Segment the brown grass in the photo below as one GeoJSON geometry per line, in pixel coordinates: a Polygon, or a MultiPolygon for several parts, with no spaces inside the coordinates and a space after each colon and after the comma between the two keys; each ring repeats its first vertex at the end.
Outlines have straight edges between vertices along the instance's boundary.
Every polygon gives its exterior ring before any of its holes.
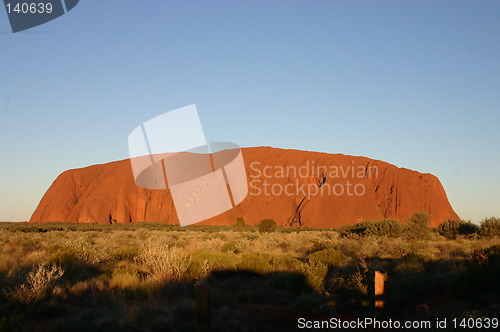
{"type": "MultiPolygon", "coordinates": [[[[474,259],[474,253],[500,244],[499,237],[462,237],[452,241],[433,232],[425,239],[392,238],[375,236],[355,237],[342,237],[340,232],[333,230],[292,231],[283,229],[270,233],[260,233],[250,226],[239,230],[231,227],[193,228],[162,227],[158,225],[98,226],[58,224],[58,230],[45,226],[50,231],[41,233],[29,225],[0,225],[0,286],[5,291],[1,293],[0,317],[9,321],[22,313],[21,328],[39,329],[35,323],[42,315],[43,325],[65,330],[81,323],[89,329],[103,329],[110,320],[120,329],[155,329],[156,324],[173,328],[179,324],[188,330],[193,328],[194,317],[195,284],[207,279],[214,290],[214,311],[228,316],[233,315],[243,321],[250,319],[238,309],[241,303],[284,297],[288,301],[279,305],[292,310],[308,308],[313,311],[330,313],[340,310],[343,298],[364,297],[368,291],[367,272],[377,268],[389,269],[389,282],[395,290],[399,288],[410,294],[405,303],[418,300],[420,289],[433,289],[433,284],[426,279],[429,274],[455,282],[464,282],[460,276],[474,259]],[[243,270],[269,279],[256,279],[238,274],[243,270]],[[220,271],[232,272],[235,276],[223,277],[216,275],[220,271]],[[66,309],[47,318],[42,312],[58,311],[62,308],[66,309]],[[159,314],[152,318],[142,307],[159,314]],[[89,317],[98,324],[90,326],[89,317]],[[27,312],[23,306],[31,306],[27,312]],[[414,283],[419,287],[408,287],[414,283]]],[[[215,318],[215,325],[221,327],[224,321],[215,318]]]]}

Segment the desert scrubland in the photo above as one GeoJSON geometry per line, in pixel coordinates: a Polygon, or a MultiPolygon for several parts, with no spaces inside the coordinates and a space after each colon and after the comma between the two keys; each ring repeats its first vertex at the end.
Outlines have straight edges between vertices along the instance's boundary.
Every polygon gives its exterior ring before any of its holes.
{"type": "Polygon", "coordinates": [[[354,318],[374,315],[370,300],[370,274],[376,270],[384,273],[386,281],[385,307],[379,315],[397,320],[472,317],[493,317],[500,312],[500,290],[498,280],[500,265],[500,220],[495,218],[484,220],[480,227],[466,222],[450,221],[437,228],[426,227],[426,214],[415,214],[407,225],[391,220],[369,222],[333,229],[318,229],[279,227],[269,220],[257,226],[247,226],[242,218],[231,226],[191,226],[183,228],[171,225],[142,223],[102,225],[59,223],[40,224],[18,223],[0,223],[0,330],[72,331],[107,330],[155,331],[160,330],[185,331],[196,330],[196,289],[200,284],[210,290],[210,323],[214,331],[260,331],[297,328],[297,318],[325,319],[329,317],[354,318]]]}

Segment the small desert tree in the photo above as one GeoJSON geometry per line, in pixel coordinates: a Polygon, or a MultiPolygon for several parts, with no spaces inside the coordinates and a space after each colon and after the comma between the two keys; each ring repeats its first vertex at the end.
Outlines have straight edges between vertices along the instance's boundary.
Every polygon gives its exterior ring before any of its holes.
{"type": "Polygon", "coordinates": [[[430,233],[430,228],[429,228],[431,220],[431,216],[428,212],[422,211],[414,212],[414,214],[408,218],[406,222],[408,226],[407,231],[410,238],[427,238],[430,233]]]}
{"type": "Polygon", "coordinates": [[[246,224],[245,225],[245,221],[244,217],[240,216],[236,218],[236,228],[241,229],[243,229],[244,228],[246,224]]]}
{"type": "Polygon", "coordinates": [[[274,232],[276,229],[276,222],[272,219],[264,219],[258,224],[259,232],[261,233],[265,233],[274,232]]]}

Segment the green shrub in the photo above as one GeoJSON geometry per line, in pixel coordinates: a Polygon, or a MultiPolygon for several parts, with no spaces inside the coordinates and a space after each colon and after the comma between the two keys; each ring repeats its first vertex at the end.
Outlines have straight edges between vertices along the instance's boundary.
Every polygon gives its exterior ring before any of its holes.
{"type": "Polygon", "coordinates": [[[140,253],[140,248],[137,246],[123,246],[125,247],[120,247],[113,250],[111,254],[112,258],[118,261],[123,260],[128,260],[133,261],[140,253]]]}
{"type": "Polygon", "coordinates": [[[351,237],[352,235],[367,236],[395,237],[399,236],[404,232],[405,226],[400,222],[396,220],[392,219],[382,219],[384,220],[372,221],[363,221],[354,225],[346,226],[340,229],[341,235],[351,237]]]}
{"type": "Polygon", "coordinates": [[[79,260],[74,250],[70,249],[61,249],[63,250],[58,250],[53,253],[48,259],[48,264],[53,265],[57,265],[61,266],[73,263],[74,262],[78,262],[79,260]]]}
{"type": "Polygon", "coordinates": [[[133,288],[138,286],[140,282],[140,276],[139,272],[135,270],[128,267],[117,267],[113,270],[110,282],[110,287],[127,288],[133,288]]]}
{"type": "Polygon", "coordinates": [[[376,221],[371,223],[369,229],[368,227],[368,232],[370,235],[390,237],[396,237],[400,236],[403,232],[405,228],[403,224],[397,220],[391,219],[383,219],[385,220],[376,221]]]}
{"type": "Polygon", "coordinates": [[[276,268],[273,263],[273,255],[260,253],[252,253],[248,254],[243,254],[241,261],[238,265],[238,269],[244,271],[249,271],[262,274],[266,274],[272,272],[276,268]]]}
{"type": "Polygon", "coordinates": [[[394,272],[407,272],[420,273],[425,271],[425,263],[432,261],[432,258],[427,256],[414,253],[408,253],[399,259],[395,268],[394,267],[394,272]]]}
{"type": "Polygon", "coordinates": [[[355,238],[359,238],[359,237],[364,235],[366,228],[364,225],[359,225],[362,223],[358,223],[354,225],[345,225],[337,229],[341,237],[355,238]]]}
{"type": "Polygon", "coordinates": [[[222,252],[226,252],[239,253],[243,251],[244,247],[242,243],[235,241],[230,241],[225,243],[224,243],[221,248],[221,250],[222,252]]]}
{"type": "Polygon", "coordinates": [[[414,212],[414,214],[408,218],[406,222],[408,226],[407,231],[410,238],[420,238],[420,239],[429,237],[430,231],[430,227],[431,216],[428,212],[422,211],[419,212],[414,212]]]}
{"type": "Polygon", "coordinates": [[[204,251],[203,250],[189,254],[190,262],[188,269],[189,273],[195,276],[205,275],[209,273],[214,270],[236,270],[238,261],[239,261],[238,256],[232,253],[227,253],[208,251],[204,251]]]}
{"type": "Polygon", "coordinates": [[[439,234],[447,238],[452,239],[456,239],[460,235],[468,235],[476,233],[479,229],[479,227],[471,222],[470,221],[456,220],[450,219],[438,225],[437,230],[439,234]]]}
{"type": "Polygon", "coordinates": [[[481,220],[479,234],[482,236],[496,236],[500,235],[500,218],[490,217],[492,218],[487,218],[482,221],[481,220]]]}
{"type": "Polygon", "coordinates": [[[271,260],[270,262],[271,264],[274,268],[274,270],[285,271],[299,271],[301,266],[303,263],[299,260],[295,258],[285,255],[273,255],[271,260]]]}
{"type": "Polygon", "coordinates": [[[259,232],[264,233],[274,232],[276,229],[276,222],[272,219],[263,219],[258,225],[259,232]]]}
{"type": "Polygon", "coordinates": [[[318,262],[310,262],[302,265],[302,273],[305,275],[309,285],[316,291],[319,293],[324,293],[324,280],[328,273],[328,267],[326,264],[318,262]]]}
{"type": "Polygon", "coordinates": [[[267,274],[276,271],[300,271],[301,267],[303,263],[296,259],[291,257],[271,254],[267,253],[250,253],[241,255],[241,259],[238,263],[238,270],[243,271],[247,271],[262,274],[267,274]]]}
{"type": "Polygon", "coordinates": [[[331,242],[323,240],[324,239],[315,239],[310,247],[310,248],[307,249],[307,254],[311,254],[311,253],[315,252],[328,248],[328,244],[329,246],[331,243],[331,242]]]}
{"type": "Polygon", "coordinates": [[[347,259],[345,255],[339,250],[333,248],[329,248],[314,252],[308,255],[309,262],[320,263],[325,264],[329,266],[345,266],[347,259]]]}

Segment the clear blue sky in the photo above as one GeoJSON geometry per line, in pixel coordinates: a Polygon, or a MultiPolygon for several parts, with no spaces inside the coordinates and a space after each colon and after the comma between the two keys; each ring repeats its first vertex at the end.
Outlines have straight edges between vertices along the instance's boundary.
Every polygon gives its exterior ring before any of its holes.
{"type": "Polygon", "coordinates": [[[456,212],[463,218],[477,221],[488,216],[500,216],[500,1],[208,1],[83,1],[71,12],[45,25],[17,34],[11,34],[4,8],[0,11],[0,220],[27,220],[54,179],[64,170],[128,158],[127,136],[137,125],[155,116],[182,106],[196,104],[208,141],[231,141],[243,146],[269,146],[366,156],[418,171],[432,173],[439,177],[456,212]]]}

